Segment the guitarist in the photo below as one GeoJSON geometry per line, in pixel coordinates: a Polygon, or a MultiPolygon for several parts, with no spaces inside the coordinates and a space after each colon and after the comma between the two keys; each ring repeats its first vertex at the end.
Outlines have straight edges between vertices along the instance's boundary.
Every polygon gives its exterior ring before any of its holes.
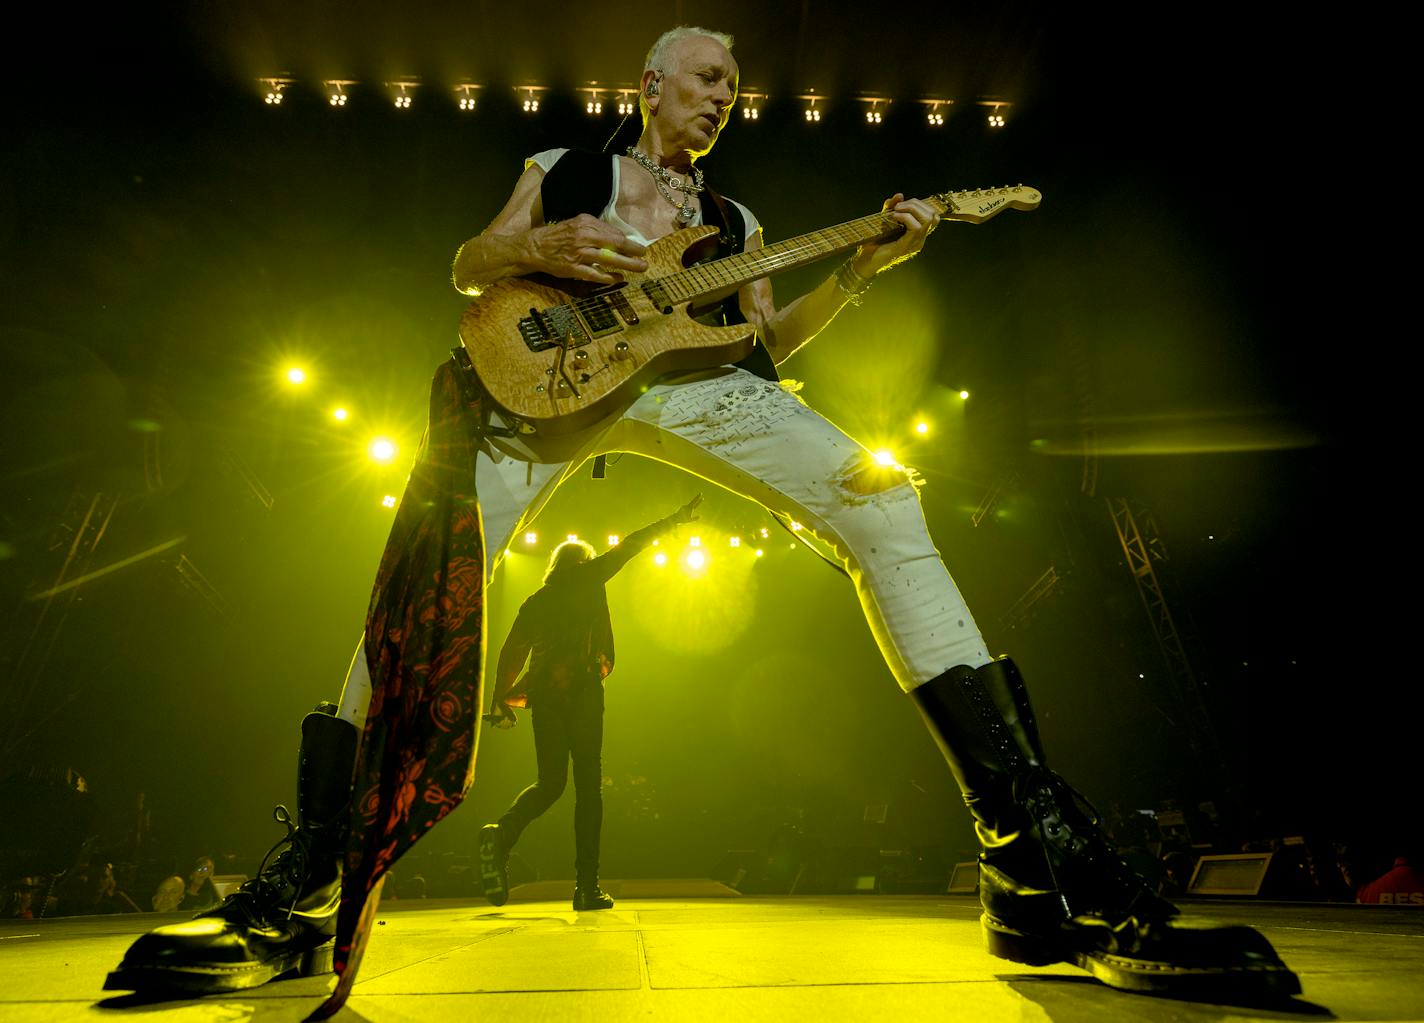
{"type": "Polygon", "coordinates": [[[537,781],[522,792],[499,821],[481,830],[480,853],[483,891],[493,905],[503,905],[508,898],[507,860],[522,831],[552,806],[563,793],[572,760],[575,795],[575,868],[574,911],[610,909],[615,902],[598,885],[598,870],[603,809],[601,757],[604,707],[604,682],[614,667],[614,639],[604,586],[640,552],[672,527],[695,520],[700,494],[673,513],[634,532],[599,557],[585,541],[570,539],[552,551],[541,588],[523,603],[501,649],[487,718],[495,727],[508,728],[515,724],[514,706],[529,706],[532,715],[538,774],[537,781]]]}
{"type": "MultiPolygon", "coordinates": [[[[742,364],[690,373],[654,384],[616,419],[591,431],[571,458],[514,438],[491,437],[476,459],[480,513],[492,562],[583,460],[611,451],[630,451],[680,466],[809,526],[845,563],[890,671],[919,709],[962,789],[981,841],[980,890],[988,949],[997,956],[1028,964],[1073,963],[1114,987],[1191,998],[1253,998],[1297,992],[1300,984],[1261,935],[1248,927],[1177,924],[1177,912],[1123,865],[1080,796],[1048,768],[1023,680],[1009,658],[994,659],[928,534],[910,470],[880,465],[864,448],[776,382],[775,366],[820,332],[847,302],[859,303],[876,275],[919,252],[939,220],[928,204],[896,194],[885,205],[905,231],[884,243],[866,243],[813,290],[780,307],[765,279],[742,287],[721,309],[722,321],[753,324],[761,341],[742,364]]],[[[536,272],[606,285],[647,269],[646,245],[685,226],[716,223],[724,228],[724,251],[761,247],[761,232],[750,211],[708,189],[696,161],[711,150],[733,111],[739,73],[728,35],[684,26],[665,33],[650,49],[640,81],[641,137],[625,154],[603,157],[555,150],[530,157],[506,204],[487,229],[461,246],[452,267],[455,286],[469,296],[499,279],[536,272]]],[[[350,776],[354,739],[374,701],[364,648],[356,657],[335,716],[309,715],[304,728],[301,783],[315,790],[292,838],[302,857],[281,861],[241,899],[189,924],[162,928],[138,940],[106,986],[127,989],[184,985],[191,991],[220,991],[259,983],[288,969],[317,972],[334,928],[332,894],[342,882],[333,857],[345,847],[334,827],[345,799],[335,781],[350,776]]]]}
{"type": "MultiPolygon", "coordinates": [[[[814,289],[779,308],[766,278],[746,285],[724,305],[723,321],[754,324],[760,343],[740,365],[666,380],[647,391],[568,462],[541,458],[538,448],[502,441],[498,459],[479,464],[480,497],[492,551],[502,549],[572,468],[604,451],[630,451],[676,464],[810,526],[845,562],[888,666],[915,702],[960,784],[982,843],[980,886],[989,950],[1023,963],[1075,962],[1112,986],[1186,997],[1256,996],[1298,992],[1299,983],[1260,934],[1245,927],[1177,927],[1175,910],[1126,867],[1074,790],[1047,768],[1023,680],[1009,658],[994,659],[927,533],[910,472],[878,465],[860,445],[776,383],[774,367],[819,333],[848,301],[858,303],[876,275],[919,252],[940,219],[927,204],[895,195],[884,205],[905,231],[885,244],[866,244],[814,289]]],[[[761,231],[750,211],[708,189],[696,161],[712,149],[728,121],[739,82],[730,36],[683,26],[666,33],[651,47],[641,79],[642,137],[624,155],[596,157],[556,150],[531,156],[507,203],[487,229],[464,244],[454,260],[454,285],[469,296],[502,278],[536,272],[607,285],[646,270],[645,245],[684,226],[716,222],[746,252],[761,246],[761,231]]]]}

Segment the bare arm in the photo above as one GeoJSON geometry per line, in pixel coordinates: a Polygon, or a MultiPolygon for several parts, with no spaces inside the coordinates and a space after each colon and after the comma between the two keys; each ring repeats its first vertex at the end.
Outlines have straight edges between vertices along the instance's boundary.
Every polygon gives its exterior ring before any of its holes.
{"type": "Polygon", "coordinates": [[[555,224],[545,224],[540,192],[544,171],[532,164],[521,176],[504,208],[483,232],[463,244],[455,255],[452,279],[457,290],[473,297],[485,286],[501,278],[537,272],[605,284],[617,283],[619,271],[642,273],[648,269],[642,257],[645,247],[624,237],[620,231],[587,213],[555,224]]]}
{"type": "MultiPolygon", "coordinates": [[[[743,287],[739,294],[739,304],[746,319],[757,328],[762,341],[775,362],[780,363],[818,334],[851,298],[839,285],[834,273],[812,290],[779,309],[775,306],[770,279],[763,278],[743,287]]],[[[940,221],[939,215],[921,200],[905,200],[900,193],[886,201],[884,208],[905,225],[905,233],[888,243],[863,245],[852,258],[851,266],[855,273],[867,281],[882,271],[917,254],[940,221]]],[[[747,240],[746,252],[762,247],[759,233],[747,240]]]]}
{"type": "Polygon", "coordinates": [[[696,510],[703,498],[698,494],[690,501],[665,518],[656,521],[630,534],[611,550],[593,560],[590,564],[590,569],[596,572],[605,583],[609,580],[660,535],[676,525],[697,519],[696,510]]]}

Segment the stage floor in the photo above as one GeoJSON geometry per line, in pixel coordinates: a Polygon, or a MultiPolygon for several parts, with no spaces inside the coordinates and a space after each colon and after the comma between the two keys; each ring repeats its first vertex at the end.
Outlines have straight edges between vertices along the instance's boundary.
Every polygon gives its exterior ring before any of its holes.
{"type": "MultiPolygon", "coordinates": [[[[503,908],[455,900],[386,902],[352,999],[338,1020],[587,1020],[832,1021],[1005,1020],[1109,1022],[1113,1021],[1424,1020],[1424,909],[1249,903],[1187,903],[1186,912],[1253,924],[1264,932],[1303,981],[1303,995],[1267,1008],[1192,1004],[1110,991],[1072,967],[1026,968],[991,958],[983,951],[975,899],[962,896],[747,897],[710,882],[606,882],[620,901],[611,912],[571,912],[566,885],[527,886],[503,908]]],[[[137,933],[181,914],[0,922],[0,1020],[13,1021],[137,1018],[155,1021],[297,1021],[315,1007],[333,981],[331,977],[282,981],[239,995],[156,1003],[101,990],[104,977],[137,933]]]]}

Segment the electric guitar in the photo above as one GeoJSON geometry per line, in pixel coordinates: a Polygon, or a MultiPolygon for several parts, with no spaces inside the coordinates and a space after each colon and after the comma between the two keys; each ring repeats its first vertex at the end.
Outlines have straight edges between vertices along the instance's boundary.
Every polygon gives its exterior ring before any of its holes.
{"type": "MultiPolygon", "coordinates": [[[[652,242],[644,257],[650,266],[645,274],[627,274],[620,285],[598,285],[539,274],[499,280],[485,287],[460,318],[459,334],[480,384],[490,399],[519,432],[553,438],[573,434],[628,407],[655,379],[667,373],[716,367],[749,355],[756,335],[752,325],[709,326],[694,319],[749,282],[857,248],[861,243],[889,241],[905,230],[902,224],[884,211],[721,259],[697,262],[716,251],[717,229],[711,225],[680,230],[652,242]]],[[[1006,209],[1033,210],[1042,201],[1038,190],[1023,185],[935,194],[924,200],[946,220],[981,224],[1006,209]]]]}

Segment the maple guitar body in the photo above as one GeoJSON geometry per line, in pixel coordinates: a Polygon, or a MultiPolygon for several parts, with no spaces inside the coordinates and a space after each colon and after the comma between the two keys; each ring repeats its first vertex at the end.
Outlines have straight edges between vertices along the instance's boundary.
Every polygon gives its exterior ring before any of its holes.
{"type": "Polygon", "coordinates": [[[459,334],[479,380],[492,402],[526,432],[552,437],[575,433],[628,406],[660,375],[732,363],[750,354],[756,334],[753,325],[709,326],[692,319],[736,290],[736,284],[704,291],[691,301],[671,302],[657,283],[658,279],[687,269],[690,263],[715,251],[717,228],[705,226],[679,230],[651,243],[644,257],[650,266],[646,274],[624,274],[624,285],[597,285],[540,274],[500,280],[486,286],[461,317],[459,334]]]}

